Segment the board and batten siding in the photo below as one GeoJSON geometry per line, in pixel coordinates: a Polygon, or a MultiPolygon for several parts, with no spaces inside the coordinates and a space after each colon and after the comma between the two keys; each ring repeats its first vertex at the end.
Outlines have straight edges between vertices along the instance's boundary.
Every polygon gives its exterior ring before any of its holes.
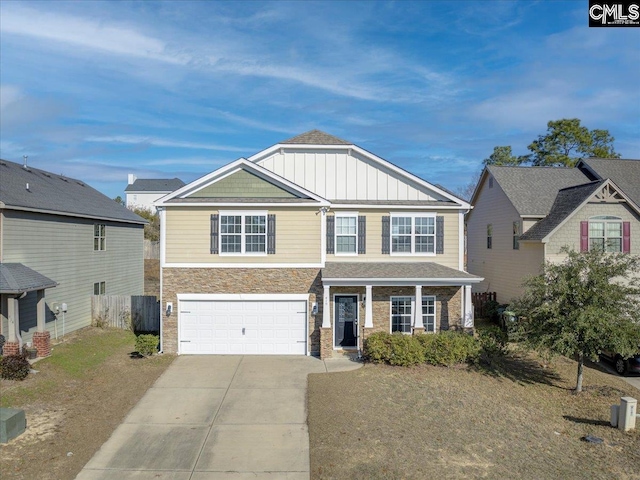
{"type": "MultiPolygon", "coordinates": [[[[6,210],[3,213],[2,248],[2,261],[8,263],[21,263],[58,282],[58,286],[45,291],[47,307],[47,330],[55,337],[55,325],[51,307],[54,302],[67,304],[69,310],[64,314],[65,333],[91,325],[91,301],[94,283],[106,281],[106,295],[142,295],[144,290],[143,225],[139,225],[6,210]],[[93,251],[94,227],[96,223],[106,224],[106,251],[93,251]]],[[[29,342],[36,326],[35,291],[20,301],[20,322],[22,339],[29,342]]],[[[62,334],[62,314],[57,321],[58,337],[62,334]]],[[[7,330],[6,318],[3,318],[3,332],[7,330]]]]}
{"type": "MultiPolygon", "coordinates": [[[[459,269],[459,226],[460,216],[457,211],[445,211],[441,212],[427,211],[422,212],[416,211],[410,211],[411,215],[416,215],[420,213],[433,214],[444,217],[444,253],[436,255],[404,255],[382,254],[382,217],[397,213],[406,213],[406,210],[391,211],[387,209],[362,209],[357,214],[366,217],[366,253],[357,255],[327,254],[326,258],[327,262],[373,262],[435,262],[451,268],[459,269]]],[[[333,214],[339,215],[340,210],[332,210],[333,214]]]]}
{"type": "Polygon", "coordinates": [[[448,200],[433,192],[429,192],[423,187],[416,184],[385,167],[368,159],[347,147],[343,150],[319,150],[312,152],[292,147],[287,147],[257,162],[261,166],[324,198],[344,200],[448,200]]]}
{"type": "Polygon", "coordinates": [[[493,188],[489,188],[488,175],[482,185],[471,214],[467,217],[467,269],[469,273],[483,277],[483,281],[471,288],[475,292],[496,291],[498,303],[506,303],[523,293],[522,282],[528,277],[539,273],[544,260],[544,250],[542,244],[521,244],[518,250],[513,250],[513,221],[521,221],[518,213],[498,183],[494,180],[493,188]],[[492,224],[492,249],[487,248],[487,224],[492,224]]]}
{"type": "Polygon", "coordinates": [[[567,256],[560,251],[563,246],[567,246],[577,251],[580,251],[580,221],[589,221],[589,218],[596,216],[612,216],[619,217],[624,221],[630,222],[631,234],[631,249],[630,253],[634,255],[640,255],[640,217],[624,203],[607,203],[596,202],[586,204],[581,210],[577,212],[551,236],[546,246],[546,260],[556,263],[562,262],[567,256]]]}
{"type": "MultiPolygon", "coordinates": [[[[165,263],[213,264],[252,263],[258,264],[281,263],[302,264],[321,263],[321,216],[316,208],[266,208],[244,209],[249,211],[263,210],[276,215],[276,253],[268,255],[223,255],[210,253],[211,231],[211,215],[218,213],[218,209],[207,207],[185,207],[175,208],[167,207],[165,216],[166,230],[165,263]]],[[[223,211],[235,211],[242,212],[241,208],[224,207],[223,211]]]]}

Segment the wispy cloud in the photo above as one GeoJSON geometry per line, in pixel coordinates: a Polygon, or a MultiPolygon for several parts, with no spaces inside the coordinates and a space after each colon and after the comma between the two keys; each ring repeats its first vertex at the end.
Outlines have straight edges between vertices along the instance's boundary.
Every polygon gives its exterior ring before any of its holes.
{"type": "Polygon", "coordinates": [[[240,152],[246,152],[249,147],[241,147],[208,143],[202,143],[167,139],[150,136],[126,135],[114,135],[110,136],[90,136],[84,139],[89,142],[115,143],[139,145],[146,145],[160,147],[174,147],[179,148],[221,151],[240,152]]]}
{"type": "Polygon", "coordinates": [[[58,42],[92,50],[96,50],[111,54],[145,58],[175,64],[185,64],[190,58],[178,53],[168,51],[166,42],[154,37],[143,34],[132,27],[93,20],[85,17],[53,13],[31,8],[26,8],[17,4],[4,4],[2,11],[2,16],[0,22],[0,30],[4,34],[10,34],[37,38],[47,41],[58,42]]]}

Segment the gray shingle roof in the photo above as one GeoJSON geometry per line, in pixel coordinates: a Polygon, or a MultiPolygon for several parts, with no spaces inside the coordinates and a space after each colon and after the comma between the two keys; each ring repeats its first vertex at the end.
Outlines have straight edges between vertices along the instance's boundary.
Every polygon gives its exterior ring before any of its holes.
{"type": "Polygon", "coordinates": [[[7,208],[13,207],[31,209],[59,214],[69,214],[75,216],[144,224],[145,220],[88,185],[82,181],[30,167],[25,168],[20,164],[0,159],[0,202],[4,203],[7,208]]]}
{"type": "Polygon", "coordinates": [[[601,179],[610,178],[636,205],[640,205],[640,160],[626,159],[610,159],[591,158],[582,160],[577,167],[581,168],[583,163],[601,179]]]}
{"type": "Polygon", "coordinates": [[[298,144],[321,145],[353,145],[353,143],[344,140],[316,129],[303,133],[287,140],[280,142],[282,144],[298,144]]]}
{"type": "Polygon", "coordinates": [[[597,190],[605,182],[602,180],[601,180],[563,189],[559,191],[549,214],[544,218],[538,222],[520,237],[521,240],[541,240],[554,230],[561,223],[581,204],[597,190]]]}
{"type": "Polygon", "coordinates": [[[17,294],[54,287],[58,285],[55,281],[20,263],[0,263],[0,294],[17,294]]]}
{"type": "Polygon", "coordinates": [[[480,279],[477,276],[432,262],[327,262],[322,270],[322,279],[395,279],[399,280],[406,279],[458,279],[465,280],[480,279]]]}
{"type": "Polygon", "coordinates": [[[129,184],[125,189],[125,191],[130,192],[134,191],[137,192],[163,192],[170,193],[180,188],[186,184],[178,178],[174,178],[172,179],[136,179],[133,184],[129,184]]]}
{"type": "Polygon", "coordinates": [[[500,166],[491,165],[487,167],[490,174],[494,177],[520,215],[534,215],[545,216],[550,212],[558,192],[561,189],[582,184],[591,180],[577,168],[544,167],[522,167],[500,166]]]}

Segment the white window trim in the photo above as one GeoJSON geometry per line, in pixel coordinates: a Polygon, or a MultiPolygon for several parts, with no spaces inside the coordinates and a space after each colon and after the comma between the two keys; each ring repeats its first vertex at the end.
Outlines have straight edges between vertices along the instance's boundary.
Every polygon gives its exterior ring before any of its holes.
{"type": "MultiPolygon", "coordinates": [[[[390,214],[389,235],[390,233],[389,245],[390,255],[395,256],[436,256],[437,242],[437,217],[436,213],[427,213],[423,212],[419,213],[413,212],[395,212],[390,214]],[[434,224],[433,244],[434,248],[434,252],[415,252],[415,218],[433,218],[434,224]],[[393,252],[393,218],[397,218],[400,217],[411,217],[411,252],[393,252]]],[[[423,236],[432,236],[430,235],[420,235],[423,236]]]]}
{"type": "Polygon", "coordinates": [[[588,248],[591,252],[591,239],[594,238],[603,239],[604,243],[604,252],[609,253],[620,253],[623,251],[624,235],[624,228],[623,224],[624,220],[620,217],[609,215],[605,215],[603,216],[596,216],[588,218],[588,248]],[[620,224],[620,231],[621,235],[618,237],[609,237],[607,234],[607,225],[611,223],[620,224]],[[591,223],[602,223],[604,236],[602,237],[591,237],[591,223]],[[607,247],[607,242],[609,238],[614,239],[620,239],[620,250],[616,252],[608,252],[607,247]],[[604,217],[612,217],[610,218],[602,218],[604,217]]]}
{"type": "MultiPolygon", "coordinates": [[[[416,306],[416,299],[415,295],[395,295],[390,297],[389,304],[389,332],[394,334],[393,327],[393,300],[400,298],[411,298],[411,311],[410,315],[411,321],[411,331],[407,332],[399,332],[408,335],[412,335],[415,324],[415,318],[414,314],[416,306]]],[[[437,333],[437,304],[435,295],[422,295],[422,299],[432,299],[434,303],[434,330],[429,332],[426,328],[427,323],[425,320],[426,315],[422,314],[425,333],[437,333]]],[[[422,301],[421,299],[420,307],[422,310],[422,301]]]]}
{"type": "Polygon", "coordinates": [[[93,252],[102,251],[106,251],[106,224],[101,223],[93,224],[93,252]],[[101,234],[96,235],[95,231],[96,225],[100,230],[100,226],[104,228],[104,235],[99,235],[101,234]],[[96,245],[95,243],[96,239],[98,239],[98,249],[95,249],[96,245]],[[102,244],[105,248],[100,248],[102,244]],[[103,240],[103,242],[100,241],[103,240]]]}
{"type": "Polygon", "coordinates": [[[414,321],[413,314],[415,306],[415,296],[407,295],[396,295],[390,297],[389,304],[389,313],[390,311],[389,320],[390,320],[389,325],[389,333],[395,333],[393,329],[393,301],[396,299],[405,298],[409,298],[411,302],[411,311],[409,315],[410,317],[410,332],[399,332],[407,335],[412,335],[412,329],[414,325],[414,321]]]}
{"type": "Polygon", "coordinates": [[[267,256],[268,242],[268,211],[231,210],[218,211],[218,251],[220,256],[267,256]],[[246,244],[245,217],[248,216],[265,216],[265,252],[245,252],[246,244]],[[223,235],[228,235],[222,233],[222,216],[241,216],[241,252],[222,252],[222,239],[223,235]]]}
{"type": "Polygon", "coordinates": [[[101,281],[97,282],[94,282],[93,288],[94,296],[106,295],[106,281],[101,281]],[[97,285],[99,293],[95,294],[96,288],[97,285]],[[103,289],[104,286],[104,291],[103,289]]]}
{"type": "MultiPolygon", "coordinates": [[[[421,300],[429,299],[433,300],[434,307],[433,322],[434,327],[433,331],[427,330],[427,322],[424,320],[429,316],[422,313],[422,317],[424,329],[425,333],[429,333],[431,334],[436,333],[437,329],[437,304],[435,295],[423,295],[421,300]]],[[[422,309],[422,302],[421,307],[422,309]]]]}
{"type": "MultiPolygon", "coordinates": [[[[337,256],[358,256],[358,212],[336,212],[334,216],[334,254],[337,256]],[[338,236],[337,229],[338,231],[337,218],[355,218],[355,225],[356,229],[355,234],[355,252],[338,252],[338,236]]],[[[340,236],[353,236],[350,234],[346,235],[342,234],[340,236]]]]}

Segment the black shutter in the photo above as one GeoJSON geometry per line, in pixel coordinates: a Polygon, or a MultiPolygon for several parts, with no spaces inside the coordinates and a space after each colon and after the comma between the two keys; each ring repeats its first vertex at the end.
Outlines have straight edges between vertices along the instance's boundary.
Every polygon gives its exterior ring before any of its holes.
{"type": "Polygon", "coordinates": [[[444,254],[444,216],[436,216],[436,254],[444,254]]]}
{"type": "Polygon", "coordinates": [[[267,254],[276,254],[276,214],[269,214],[267,220],[267,254]]]}
{"type": "Polygon", "coordinates": [[[390,216],[382,216],[382,254],[390,254],[390,216]]]}
{"type": "Polygon", "coordinates": [[[358,254],[366,254],[366,216],[358,216],[358,254]]]}
{"type": "Polygon", "coordinates": [[[335,216],[327,216],[326,219],[326,254],[334,254],[335,252],[334,238],[335,226],[335,216]]]}
{"type": "Polygon", "coordinates": [[[219,214],[211,214],[211,234],[210,254],[218,254],[219,219],[219,214]]]}

